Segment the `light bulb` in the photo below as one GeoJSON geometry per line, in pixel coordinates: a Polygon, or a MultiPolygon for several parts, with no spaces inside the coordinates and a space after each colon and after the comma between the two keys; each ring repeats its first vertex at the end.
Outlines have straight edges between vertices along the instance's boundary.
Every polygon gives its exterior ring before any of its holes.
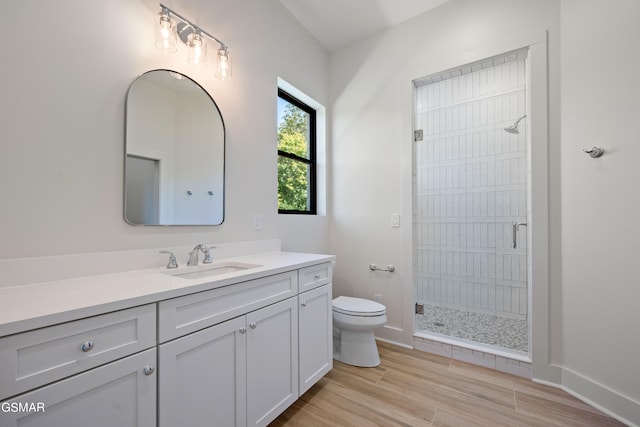
{"type": "Polygon", "coordinates": [[[218,59],[216,77],[221,80],[226,80],[231,78],[231,62],[229,53],[226,47],[218,49],[218,59]]]}
{"type": "Polygon", "coordinates": [[[166,53],[173,53],[177,51],[176,42],[176,33],[172,27],[169,12],[165,9],[163,9],[158,16],[158,24],[156,34],[155,46],[162,51],[166,53]]]}
{"type": "Polygon", "coordinates": [[[200,66],[206,66],[207,57],[206,46],[206,41],[197,30],[188,35],[187,45],[189,50],[188,62],[193,65],[200,66]]]}

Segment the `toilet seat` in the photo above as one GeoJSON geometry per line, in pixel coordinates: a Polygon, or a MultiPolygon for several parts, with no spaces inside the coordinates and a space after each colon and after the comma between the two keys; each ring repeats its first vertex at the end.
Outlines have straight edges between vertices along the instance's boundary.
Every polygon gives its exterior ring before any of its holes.
{"type": "Polygon", "coordinates": [[[385,326],[387,319],[385,306],[375,301],[359,298],[340,296],[332,301],[333,336],[334,344],[334,359],[354,366],[365,367],[374,367],[380,365],[380,359],[374,334],[374,330],[385,326]]]}
{"type": "Polygon", "coordinates": [[[339,313],[352,316],[359,316],[363,317],[376,316],[380,316],[386,314],[386,307],[383,305],[377,302],[365,299],[343,296],[333,299],[333,311],[339,313]]]}

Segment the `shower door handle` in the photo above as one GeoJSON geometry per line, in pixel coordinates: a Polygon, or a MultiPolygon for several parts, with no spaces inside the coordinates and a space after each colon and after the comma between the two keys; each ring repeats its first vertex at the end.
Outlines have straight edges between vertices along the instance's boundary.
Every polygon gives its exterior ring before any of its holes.
{"type": "Polygon", "coordinates": [[[520,226],[525,226],[529,225],[525,222],[517,223],[519,222],[514,221],[512,224],[512,229],[513,245],[513,249],[517,248],[517,233],[520,226]]]}

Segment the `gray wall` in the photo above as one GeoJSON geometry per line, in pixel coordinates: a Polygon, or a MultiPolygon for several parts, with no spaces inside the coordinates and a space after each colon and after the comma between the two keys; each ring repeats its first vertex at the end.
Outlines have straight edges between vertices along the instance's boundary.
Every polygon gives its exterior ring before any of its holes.
{"type": "Polygon", "coordinates": [[[404,230],[411,224],[411,158],[410,151],[411,99],[404,88],[423,70],[437,72],[515,47],[539,33],[547,33],[548,91],[546,95],[548,154],[542,173],[548,180],[548,246],[543,252],[549,276],[536,279],[548,285],[547,294],[534,297],[534,374],[538,379],[559,384],[626,419],[640,425],[640,371],[634,366],[640,358],[640,344],[633,326],[640,324],[640,312],[634,307],[640,299],[633,263],[637,260],[633,244],[640,240],[640,230],[635,224],[640,208],[636,183],[640,181],[640,169],[634,165],[640,155],[634,124],[640,116],[640,93],[637,76],[640,69],[640,3],[633,0],[540,0],[455,0],[382,33],[333,52],[330,64],[332,124],[331,250],[339,261],[335,270],[334,293],[378,299],[388,307],[389,327],[379,332],[381,337],[411,345],[413,333],[411,263],[411,239],[404,230]],[[370,273],[367,267],[369,263],[399,265],[395,274],[370,273]],[[581,149],[601,144],[609,152],[599,160],[592,160],[581,149]],[[402,212],[401,229],[390,228],[390,214],[402,212]]]}
{"type": "MultiPolygon", "coordinates": [[[[8,18],[0,30],[4,58],[0,91],[0,138],[3,147],[0,157],[0,259],[186,245],[202,242],[223,242],[280,238],[285,249],[327,252],[327,217],[279,218],[277,214],[276,123],[277,78],[281,76],[325,106],[328,100],[328,54],[276,0],[224,1],[179,0],[169,6],[229,44],[232,56],[234,77],[228,83],[215,80],[213,66],[203,70],[191,67],[182,54],[165,55],[154,47],[155,18],[160,9],[156,0],[63,1],[53,3],[34,0],[12,2],[3,9],[8,18]],[[227,128],[226,199],[225,223],[216,227],[132,227],[123,221],[122,205],[125,99],[129,85],[143,72],[159,68],[175,69],[199,82],[216,99],[227,128]],[[253,214],[262,215],[262,231],[253,231],[253,214]]],[[[209,47],[210,63],[214,62],[215,48],[209,47]]]]}

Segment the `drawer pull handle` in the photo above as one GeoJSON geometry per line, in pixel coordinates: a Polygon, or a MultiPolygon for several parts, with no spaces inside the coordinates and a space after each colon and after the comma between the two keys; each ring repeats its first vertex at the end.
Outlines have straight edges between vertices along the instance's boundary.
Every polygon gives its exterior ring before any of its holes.
{"type": "Polygon", "coordinates": [[[150,365],[148,365],[143,368],[143,373],[147,376],[151,375],[154,371],[155,370],[154,366],[150,365]]]}
{"type": "Polygon", "coordinates": [[[245,327],[241,327],[240,329],[239,327],[239,331],[241,334],[245,334],[246,333],[246,329],[245,327]]]}
{"type": "Polygon", "coordinates": [[[251,322],[249,325],[252,329],[256,329],[257,325],[255,322],[251,322]]]}
{"type": "Polygon", "coordinates": [[[81,344],[81,350],[84,352],[88,352],[94,348],[94,342],[90,340],[85,342],[81,344]]]}
{"type": "Polygon", "coordinates": [[[314,275],[314,279],[317,280],[319,280],[321,276],[319,274],[315,274],[317,275],[314,275]]]}
{"type": "Polygon", "coordinates": [[[307,306],[307,302],[306,301],[302,301],[301,304],[301,306],[305,307],[307,306]]]}

